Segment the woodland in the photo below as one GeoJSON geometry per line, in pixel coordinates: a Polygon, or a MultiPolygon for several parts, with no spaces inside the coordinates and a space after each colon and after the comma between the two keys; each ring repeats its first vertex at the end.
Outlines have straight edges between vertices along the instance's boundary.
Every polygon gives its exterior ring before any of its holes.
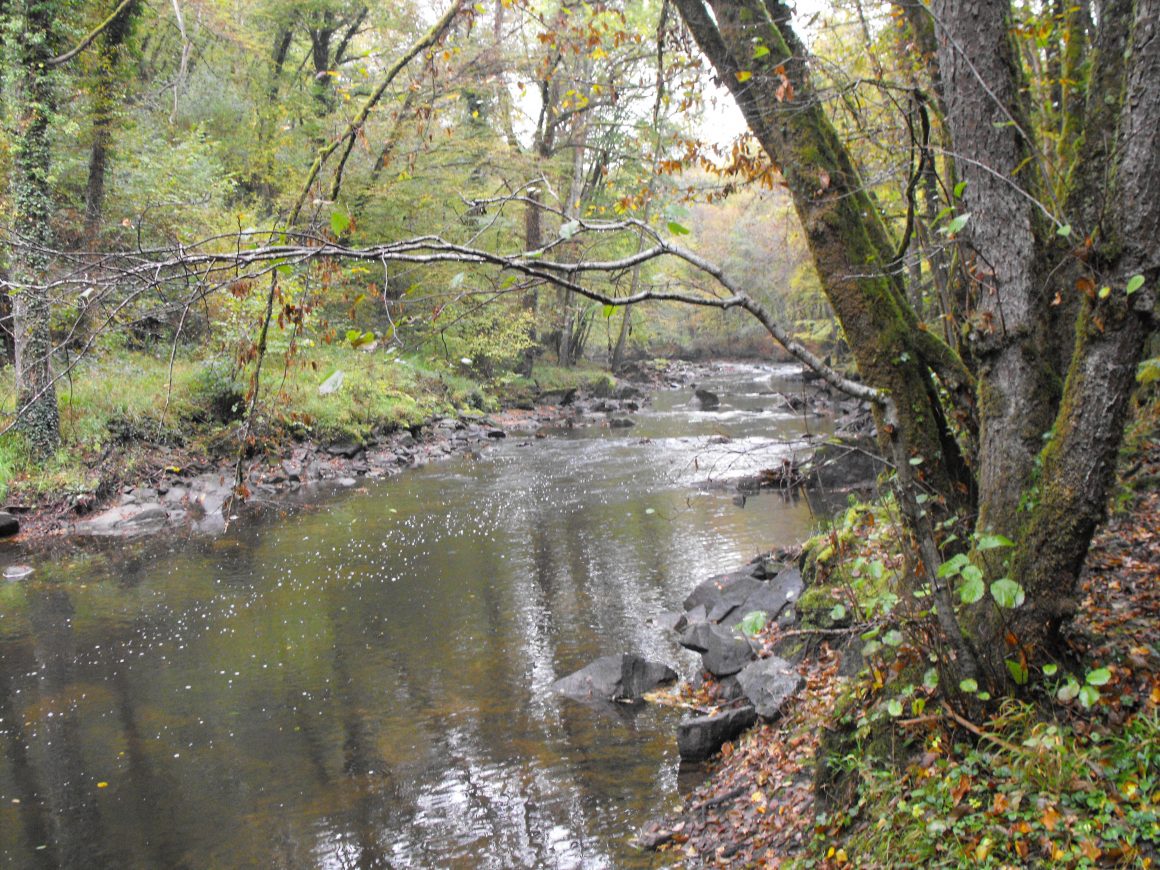
{"type": "MultiPolygon", "coordinates": [[[[1085,598],[1083,567],[1117,485],[1126,432],[1137,449],[1154,431],[1160,241],[1160,3],[1155,0],[780,3],[775,0],[502,0],[365,4],[356,0],[1,0],[4,128],[0,142],[0,303],[6,359],[0,469],[6,486],[50,496],[97,486],[82,470],[109,453],[111,418],[129,441],[207,421],[232,427],[221,448],[244,457],[278,449],[280,433],[333,426],[351,434],[384,417],[409,425],[444,404],[489,407],[525,384],[659,356],[790,355],[842,393],[871,403],[898,525],[891,594],[862,603],[872,647],[894,658],[870,670],[885,722],[926,720],[944,704],[948,726],[986,741],[983,722],[1011,723],[1011,703],[1030,704],[1026,728],[1068,706],[1100,709],[1102,687],[1128,673],[1110,661],[1078,662],[1065,637],[1085,598]],[[365,366],[366,390],[333,422],[294,394],[370,349],[389,371],[365,366]]],[[[1115,722],[1155,716],[1155,691],[1115,722]]],[[[1137,643],[1155,658],[1153,625],[1137,643]]]]}

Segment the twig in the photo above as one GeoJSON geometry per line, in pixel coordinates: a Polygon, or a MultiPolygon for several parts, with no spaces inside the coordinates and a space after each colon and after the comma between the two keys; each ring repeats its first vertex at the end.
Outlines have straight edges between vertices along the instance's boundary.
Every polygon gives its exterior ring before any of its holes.
{"type": "Polygon", "coordinates": [[[1015,754],[1026,754],[1025,750],[995,735],[985,731],[959,714],[944,700],[941,705],[955,722],[980,738],[987,740],[1015,754]]]}

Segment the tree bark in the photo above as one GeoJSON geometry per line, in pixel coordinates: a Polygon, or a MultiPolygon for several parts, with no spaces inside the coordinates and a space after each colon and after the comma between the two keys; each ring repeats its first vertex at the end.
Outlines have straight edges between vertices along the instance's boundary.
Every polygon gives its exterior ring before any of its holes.
{"type": "Polygon", "coordinates": [[[965,3],[941,0],[932,5],[947,114],[959,178],[967,184],[961,202],[971,216],[960,237],[968,249],[967,261],[975,297],[970,344],[979,379],[979,527],[1012,536],[1018,532],[1020,498],[1055,413],[1059,390],[1051,362],[1042,352],[1048,342],[1042,314],[1050,308],[1045,277],[1037,272],[1038,238],[1044,237],[1044,219],[1032,197],[1043,193],[1026,109],[1022,104],[1022,76],[1012,38],[1010,3],[996,0],[965,3]]]}
{"type": "Polygon", "coordinates": [[[1104,298],[1085,299],[1076,334],[1075,348],[1053,434],[1042,455],[1040,482],[1033,494],[1036,505],[1012,559],[1012,576],[1025,587],[1027,604],[1012,613],[1012,632],[1031,658],[1055,642],[1055,629],[1076,607],[1078,576],[1096,526],[1103,518],[1136,371],[1148,337],[1156,327],[1154,315],[1160,278],[1160,253],[1155,244],[1160,235],[1160,91],[1160,0],[1137,0],[1129,18],[1101,17],[1101,27],[1119,28],[1129,36],[1129,64],[1115,151],[1119,156],[1108,201],[1117,207],[1107,221],[1108,236],[1097,252],[1096,263],[1111,292],[1104,298]],[[1125,292],[1130,279],[1137,274],[1145,279],[1142,288],[1131,296],[1125,292]]]}
{"type": "Polygon", "coordinates": [[[105,184],[116,104],[116,72],[121,47],[131,32],[133,19],[140,4],[134,1],[106,29],[102,36],[92,107],[93,124],[85,202],[85,238],[91,244],[100,232],[105,192],[105,184]]]}

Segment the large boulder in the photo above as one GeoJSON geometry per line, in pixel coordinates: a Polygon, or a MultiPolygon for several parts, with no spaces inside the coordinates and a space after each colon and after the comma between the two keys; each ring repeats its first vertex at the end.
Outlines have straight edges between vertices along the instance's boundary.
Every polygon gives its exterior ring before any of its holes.
{"type": "Polygon", "coordinates": [[[736,678],[745,696],[753,705],[758,715],[768,719],[776,717],[785,703],[806,685],[804,678],[794,670],[790,663],[776,656],[772,656],[751,663],[740,671],[736,678]]]}
{"type": "Polygon", "coordinates": [[[738,608],[737,615],[743,617],[754,610],[766,613],[768,621],[774,621],[789,606],[799,599],[804,588],[804,583],[800,570],[794,567],[784,569],[772,579],[759,584],[759,586],[738,608]]]}
{"type": "Polygon", "coordinates": [[[551,687],[552,691],[575,700],[591,701],[636,700],[658,685],[676,679],[676,672],[666,665],[649,661],[632,654],[602,656],[585,667],[553,683],[551,687]]]}
{"type": "Polygon", "coordinates": [[[706,622],[690,624],[680,636],[679,643],[686,648],[701,654],[704,668],[716,677],[724,677],[735,674],[756,657],[747,639],[725,627],[706,622]]]}
{"type": "Polygon", "coordinates": [[[678,726],[677,736],[679,753],[682,760],[691,761],[703,761],[718,751],[722,744],[735,738],[757,721],[757,714],[752,706],[744,706],[708,716],[687,717],[682,719],[678,726]]]}
{"type": "Polygon", "coordinates": [[[690,611],[702,604],[712,621],[720,621],[723,616],[713,617],[714,611],[726,606],[726,614],[740,605],[761,586],[761,582],[754,575],[755,569],[753,565],[740,570],[713,576],[699,584],[685,599],[683,605],[686,611],[690,611]]]}
{"type": "Polygon", "coordinates": [[[748,612],[759,611],[766,613],[768,621],[773,621],[790,604],[799,598],[804,587],[800,571],[795,567],[784,568],[770,579],[759,579],[769,576],[763,563],[755,563],[741,570],[711,577],[696,587],[684,601],[684,608],[690,612],[689,622],[694,622],[692,612],[703,606],[707,621],[729,625],[739,622],[748,612]]]}
{"type": "Polygon", "coordinates": [[[873,486],[879,474],[886,469],[886,464],[879,454],[876,442],[870,438],[861,438],[853,440],[824,444],[815,451],[805,475],[808,485],[815,485],[827,489],[841,489],[862,486],[873,486]]]}

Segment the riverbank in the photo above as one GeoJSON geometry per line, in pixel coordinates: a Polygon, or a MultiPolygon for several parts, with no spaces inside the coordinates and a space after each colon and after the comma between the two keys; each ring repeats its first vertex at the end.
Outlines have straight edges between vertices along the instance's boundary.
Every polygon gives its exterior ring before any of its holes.
{"type": "MultiPolygon", "coordinates": [[[[704,781],[684,797],[681,809],[645,827],[637,840],[671,864],[692,867],[1025,866],[1038,863],[1066,866],[1152,866],[1160,855],[1160,832],[1152,783],[1160,758],[1160,432],[1155,405],[1138,416],[1121,459],[1116,501],[1092,543],[1082,577],[1083,601],[1064,633],[1071,651],[1050,680],[1006,702],[983,721],[972,722],[940,700],[936,682],[924,681],[898,699],[900,676],[917,650],[895,631],[896,658],[871,652],[870,643],[889,634],[889,618],[853,619],[856,612],[877,613],[874,598],[884,588],[869,582],[868,567],[878,562],[889,572],[898,558],[890,513],[868,505],[852,510],[827,533],[805,545],[807,589],[799,605],[800,623],[770,625],[754,639],[770,654],[794,650],[802,688],[776,716],[726,744],[708,766],[704,781]],[[1072,680],[1090,687],[1083,699],[1067,688],[1072,680]]],[[[709,677],[681,687],[676,703],[703,711],[722,707],[721,682],[709,677]]]]}
{"type": "Polygon", "coordinates": [[[1,466],[5,499],[0,525],[8,524],[9,539],[29,546],[65,535],[88,537],[138,537],[174,527],[207,534],[221,531],[243,505],[260,506],[317,484],[353,486],[361,479],[379,479],[457,454],[478,452],[507,436],[535,437],[550,429],[586,426],[627,427],[653,388],[681,385],[696,370],[688,364],[654,361],[635,364],[623,382],[590,365],[566,369],[542,365],[533,377],[492,384],[420,374],[409,379],[410,393],[402,393],[394,382],[381,383],[378,392],[393,399],[392,410],[378,418],[351,418],[341,403],[381,405],[349,382],[326,404],[313,404],[314,415],[260,408],[253,421],[207,419],[188,409],[196,396],[181,392],[170,398],[182,425],[165,424],[165,414],[150,416],[122,403],[107,409],[87,398],[83,406],[104,421],[88,421],[84,431],[105,430],[97,436],[72,437],[49,463],[35,464],[22,457],[1,466]]]}

